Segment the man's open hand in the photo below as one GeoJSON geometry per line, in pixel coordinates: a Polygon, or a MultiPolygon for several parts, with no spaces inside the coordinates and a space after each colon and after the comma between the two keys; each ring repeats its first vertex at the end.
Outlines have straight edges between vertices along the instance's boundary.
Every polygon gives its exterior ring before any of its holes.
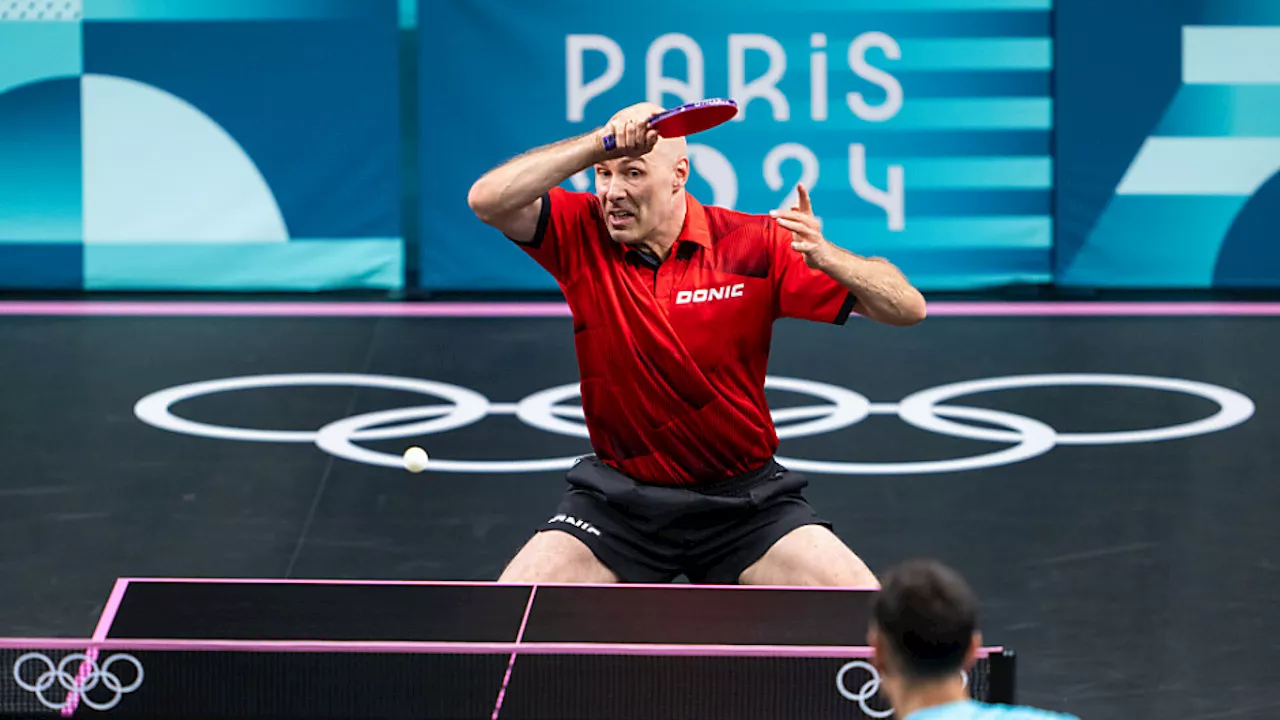
{"type": "Polygon", "coordinates": [[[811,268],[822,269],[838,249],[823,237],[820,222],[813,213],[811,203],[807,191],[803,185],[797,185],[798,202],[790,210],[774,211],[770,214],[776,218],[779,225],[792,232],[792,248],[804,255],[806,264],[811,268]]]}

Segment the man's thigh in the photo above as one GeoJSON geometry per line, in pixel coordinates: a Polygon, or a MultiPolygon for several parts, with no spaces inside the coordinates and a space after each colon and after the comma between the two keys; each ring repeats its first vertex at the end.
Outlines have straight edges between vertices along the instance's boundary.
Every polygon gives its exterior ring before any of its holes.
{"type": "Polygon", "coordinates": [[[649,527],[652,523],[645,513],[652,509],[635,501],[632,481],[619,475],[610,475],[595,462],[583,461],[569,473],[570,485],[556,507],[555,514],[543,524],[502,574],[501,581],[586,583],[603,582],[668,582],[679,574],[678,549],[669,546],[649,527]]]}
{"type": "Polygon", "coordinates": [[[499,578],[499,583],[615,583],[619,581],[618,576],[602,563],[586,544],[569,533],[557,530],[544,530],[535,534],[514,557],[499,578]]]}
{"type": "Polygon", "coordinates": [[[775,542],[762,557],[742,572],[739,581],[745,585],[815,586],[862,588],[879,588],[878,580],[862,560],[829,529],[823,525],[811,524],[794,529],[775,542]]]}

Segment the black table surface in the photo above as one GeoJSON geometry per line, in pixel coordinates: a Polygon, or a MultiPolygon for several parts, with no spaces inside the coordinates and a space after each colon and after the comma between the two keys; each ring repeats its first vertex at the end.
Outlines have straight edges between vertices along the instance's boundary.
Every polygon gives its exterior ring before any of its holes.
{"type": "Polygon", "coordinates": [[[873,591],[775,588],[721,588],[675,584],[668,586],[541,586],[490,584],[254,582],[130,580],[106,637],[113,639],[291,640],[443,642],[608,643],[819,646],[864,646],[873,591]]]}

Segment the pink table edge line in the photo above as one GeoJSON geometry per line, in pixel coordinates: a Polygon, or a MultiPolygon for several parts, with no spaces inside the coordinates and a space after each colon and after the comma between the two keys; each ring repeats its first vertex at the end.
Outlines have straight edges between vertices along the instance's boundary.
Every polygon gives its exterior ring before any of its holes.
{"type": "MultiPolygon", "coordinates": [[[[93,633],[92,640],[99,641],[106,639],[128,584],[126,580],[117,579],[93,633]]],[[[76,686],[81,687],[95,668],[100,650],[96,647],[89,647],[84,651],[85,659],[80,663],[76,677],[76,686]]],[[[80,698],[80,693],[68,689],[60,715],[67,717],[73,715],[79,704],[80,698]]]]}
{"type": "MultiPolygon", "coordinates": [[[[502,706],[505,695],[512,673],[518,650],[513,648],[510,655],[506,669],[491,716],[491,720],[497,720],[502,706]]],[[[533,605],[537,590],[537,586],[533,585],[530,590],[528,599],[522,620],[517,633],[515,644],[518,648],[522,640],[533,605]]]]}
{"type": "Polygon", "coordinates": [[[132,584],[161,583],[187,583],[191,584],[210,583],[265,584],[360,585],[444,586],[455,587],[531,587],[554,588],[612,588],[617,589],[658,588],[676,590],[687,589],[733,591],[751,591],[770,590],[830,592],[876,592],[876,587],[834,587],[755,585],[721,585],[618,583],[542,583],[535,585],[524,583],[503,583],[483,581],[426,581],[275,578],[122,578],[119,580],[132,584]]]}
{"type": "MultiPolygon", "coordinates": [[[[793,657],[866,657],[872,655],[872,648],[865,646],[807,646],[679,644],[498,642],[492,643],[382,641],[312,641],[117,639],[98,641],[70,638],[0,638],[0,648],[11,649],[81,650],[87,647],[99,651],[231,651],[254,652],[381,652],[453,654],[504,654],[517,652],[521,654],[702,656],[793,657]]],[[[984,657],[1005,651],[1002,646],[980,648],[979,655],[984,657]]]]}
{"type": "Polygon", "coordinates": [[[125,596],[130,580],[123,578],[118,578],[115,582],[111,593],[104,607],[94,631],[92,639],[96,641],[108,639],[110,630],[120,606],[125,596]]]}
{"type": "MultiPolygon", "coordinates": [[[[85,316],[268,316],[323,317],[567,317],[571,313],[564,302],[303,302],[175,301],[171,302],[105,301],[0,301],[0,315],[26,316],[45,315],[85,316]]],[[[930,316],[1157,316],[1202,315],[1219,316],[1280,315],[1280,302],[1226,301],[1147,302],[1037,301],[936,301],[929,304],[930,316]]]]}

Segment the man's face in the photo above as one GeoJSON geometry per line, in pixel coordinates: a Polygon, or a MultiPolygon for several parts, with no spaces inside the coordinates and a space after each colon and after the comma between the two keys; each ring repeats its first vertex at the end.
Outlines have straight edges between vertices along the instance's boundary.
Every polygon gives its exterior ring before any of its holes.
{"type": "Polygon", "coordinates": [[[609,160],[595,166],[595,180],[596,192],[606,217],[606,222],[610,235],[615,241],[626,244],[633,244],[651,236],[677,211],[676,204],[680,199],[679,191],[683,186],[683,178],[687,175],[688,161],[682,155],[675,158],[661,142],[654,150],[639,158],[621,158],[609,160]]]}

